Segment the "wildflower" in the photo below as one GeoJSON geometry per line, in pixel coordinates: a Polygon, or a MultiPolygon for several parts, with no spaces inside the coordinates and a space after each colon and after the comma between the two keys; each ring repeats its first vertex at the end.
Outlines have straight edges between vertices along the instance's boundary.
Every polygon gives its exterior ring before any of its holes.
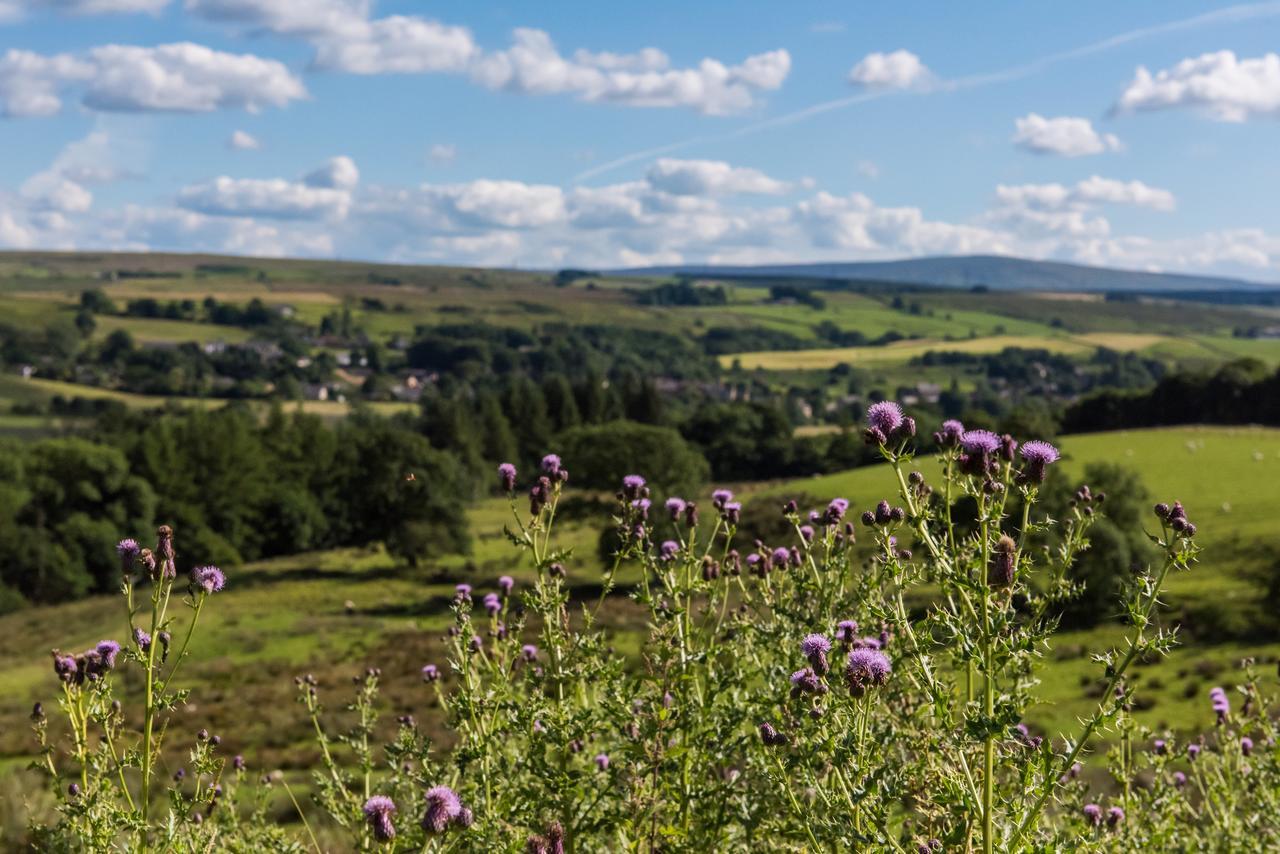
{"type": "Polygon", "coordinates": [[[82,679],[80,675],[78,663],[75,657],[64,654],[57,650],[53,650],[53,669],[58,678],[68,684],[78,684],[82,679]]]}
{"type": "Polygon", "coordinates": [[[1015,452],[1018,447],[1018,442],[1010,435],[1006,433],[1000,436],[1000,447],[999,451],[1001,458],[1009,462],[1013,461],[1015,457],[1015,452]]]}
{"type": "Polygon", "coordinates": [[[503,491],[508,493],[513,492],[516,484],[517,476],[517,471],[515,466],[510,463],[503,463],[498,466],[499,481],[503,491]]]}
{"type": "Polygon", "coordinates": [[[457,816],[454,820],[455,825],[464,829],[470,828],[474,822],[474,814],[472,810],[464,805],[457,816]]]}
{"type": "Polygon", "coordinates": [[[466,583],[459,583],[455,585],[455,601],[460,602],[471,602],[472,586],[466,583]]]}
{"type": "Polygon", "coordinates": [[[502,605],[498,594],[494,593],[489,593],[484,596],[483,605],[490,616],[495,616],[501,611],[502,605]]]}
{"type": "Polygon", "coordinates": [[[191,581],[194,588],[201,590],[206,594],[211,594],[222,590],[225,584],[225,575],[217,566],[202,566],[191,570],[191,581]]]}
{"type": "Polygon", "coordinates": [[[1023,482],[1034,484],[1039,484],[1044,482],[1049,465],[1059,460],[1060,456],[1058,451],[1052,444],[1039,440],[1033,440],[1021,445],[1020,453],[1025,465],[1020,477],[1023,482]]]}
{"type": "Polygon", "coordinates": [[[80,792],[80,788],[79,784],[72,782],[68,787],[68,793],[70,797],[74,798],[78,797],[80,792]]]}
{"type": "Polygon", "coordinates": [[[647,496],[647,491],[645,490],[646,482],[642,476],[632,474],[624,477],[622,483],[624,496],[629,499],[636,500],[647,496]]]}
{"type": "Polygon", "coordinates": [[[680,550],[680,544],[672,540],[668,540],[661,543],[659,558],[664,561],[671,561],[675,559],[680,550]]]}
{"type": "Polygon", "coordinates": [[[988,571],[988,583],[990,587],[999,589],[1009,587],[1013,583],[1016,569],[1017,545],[1015,541],[1007,535],[1002,535],[997,542],[988,571]]]}
{"type": "Polygon", "coordinates": [[[807,544],[812,543],[815,535],[815,529],[809,525],[803,525],[798,529],[802,540],[807,544]]]}
{"type": "Polygon", "coordinates": [[[501,593],[504,597],[510,595],[514,587],[514,580],[512,577],[504,575],[499,578],[498,583],[501,593]]]}
{"type": "Polygon", "coordinates": [[[610,762],[609,756],[603,752],[594,756],[594,762],[600,771],[604,771],[608,770],[610,762]]]}
{"type": "Polygon", "coordinates": [[[530,513],[536,517],[550,500],[552,488],[551,482],[547,476],[541,476],[535,484],[531,487],[529,492],[530,508],[530,513]]]}
{"type": "Polygon", "coordinates": [[[1107,823],[1109,827],[1114,828],[1125,821],[1125,812],[1120,806],[1113,806],[1108,810],[1107,817],[1107,823]]]}
{"type": "Polygon", "coordinates": [[[712,494],[712,503],[718,510],[723,510],[728,503],[731,502],[734,496],[732,492],[726,489],[717,489],[712,494]]]}
{"type": "Polygon", "coordinates": [[[137,541],[131,538],[127,538],[119,541],[116,547],[117,553],[121,561],[122,571],[124,574],[128,575],[141,552],[141,548],[137,541]]]}
{"type": "Polygon", "coordinates": [[[831,500],[822,518],[825,525],[837,525],[844,517],[847,512],[849,503],[845,498],[836,498],[831,500]]]}
{"type": "Polygon", "coordinates": [[[664,506],[667,510],[672,522],[678,521],[681,516],[685,511],[687,504],[682,498],[672,496],[667,499],[664,506]]]}
{"type": "Polygon", "coordinates": [[[1215,687],[1210,690],[1209,694],[1211,701],[1211,708],[1217,715],[1219,724],[1224,722],[1230,711],[1230,703],[1225,691],[1220,687],[1215,687]]]}
{"type": "Polygon", "coordinates": [[[1001,439],[995,434],[986,430],[968,430],[961,435],[959,441],[962,453],[959,459],[961,469],[964,473],[975,476],[984,476],[993,464],[993,455],[997,453],[1001,446],[1001,439]]]}
{"type": "Polygon", "coordinates": [[[943,422],[939,431],[933,433],[933,438],[938,445],[944,448],[953,448],[959,445],[961,435],[965,432],[964,424],[957,420],[951,419],[943,422]]]}
{"type": "Polygon", "coordinates": [[[859,627],[857,622],[853,620],[844,620],[837,623],[836,634],[837,640],[846,643],[851,643],[854,639],[858,632],[859,627]]]}
{"type": "Polygon", "coordinates": [[[768,746],[780,746],[788,743],[787,737],[783,734],[779,733],[769,722],[759,724],[758,728],[763,743],[768,746]]]}
{"type": "Polygon", "coordinates": [[[1153,743],[1154,752],[1158,755],[1165,755],[1167,752],[1167,745],[1164,739],[1156,739],[1153,743]]]}
{"type": "Polygon", "coordinates": [[[829,671],[827,655],[831,648],[831,643],[823,634],[811,633],[801,641],[801,650],[819,676],[824,675],[829,671]]]}
{"type": "Polygon", "coordinates": [[[1086,821],[1095,826],[1100,825],[1102,820],[1102,810],[1100,806],[1093,803],[1084,805],[1083,812],[1086,821]]]}
{"type": "Polygon", "coordinates": [[[245,767],[245,761],[242,755],[237,754],[237,755],[233,757],[232,765],[234,770],[239,771],[243,771],[245,767]]]}
{"type": "Polygon", "coordinates": [[[825,693],[825,688],[818,675],[812,668],[807,667],[793,673],[790,677],[790,681],[793,687],[791,694],[794,699],[804,693],[825,693]]]}
{"type": "Polygon", "coordinates": [[[696,502],[691,501],[686,503],[684,518],[686,526],[691,529],[696,528],[698,523],[698,514],[696,502]]]}
{"type": "Polygon", "coordinates": [[[536,646],[531,644],[526,644],[522,646],[521,651],[523,659],[527,662],[533,662],[537,660],[538,650],[536,646]]]}
{"type": "Polygon", "coordinates": [[[1195,761],[1201,752],[1202,748],[1200,744],[1193,743],[1188,745],[1187,750],[1188,760],[1195,761]]]}
{"type": "Polygon", "coordinates": [[[1183,788],[1187,782],[1187,775],[1181,771],[1176,771],[1173,775],[1173,783],[1176,788],[1183,788]]]}
{"type": "Polygon", "coordinates": [[[770,567],[767,561],[762,558],[758,553],[753,553],[747,556],[746,560],[749,572],[758,577],[763,578],[768,575],[770,567]]]}
{"type": "Polygon", "coordinates": [[[647,498],[634,499],[631,503],[631,507],[637,511],[638,517],[647,521],[649,513],[651,505],[651,501],[647,498]]]}
{"type": "Polygon", "coordinates": [[[141,652],[147,652],[151,646],[152,640],[151,635],[138,627],[134,627],[133,640],[141,652]]]}
{"type": "Polygon", "coordinates": [[[785,569],[791,561],[791,551],[785,547],[778,547],[773,550],[771,557],[773,566],[779,569],[785,569]]]}
{"type": "Polygon", "coordinates": [[[740,520],[742,505],[738,502],[727,502],[723,507],[723,515],[726,522],[731,525],[737,525],[740,520]]]}
{"type": "Polygon", "coordinates": [[[862,697],[868,688],[885,685],[891,673],[891,663],[884,653],[876,649],[861,649],[855,648],[849,652],[845,674],[851,695],[855,697],[862,697]]]}
{"type": "Polygon", "coordinates": [[[426,792],[427,809],[422,821],[422,827],[429,833],[443,833],[451,822],[458,818],[462,810],[462,804],[456,793],[451,789],[445,786],[437,786],[430,789],[426,792]]]}
{"type": "Polygon", "coordinates": [[[395,836],[395,829],[391,819],[396,811],[396,806],[391,798],[381,795],[375,795],[367,800],[363,808],[364,815],[376,839],[384,842],[393,840],[395,836]]]}
{"type": "Polygon", "coordinates": [[[1247,757],[1250,756],[1254,747],[1254,743],[1252,739],[1246,736],[1240,739],[1241,754],[1247,757]]]}
{"type": "Polygon", "coordinates": [[[562,462],[560,457],[555,454],[547,454],[542,458],[540,466],[541,470],[547,475],[553,477],[558,475],[561,469],[562,462]]]}
{"type": "Polygon", "coordinates": [[[895,436],[903,425],[905,419],[901,408],[897,403],[890,401],[883,401],[874,404],[868,408],[866,415],[868,427],[865,434],[868,444],[884,444],[895,436]]]}
{"type": "Polygon", "coordinates": [[[483,647],[483,640],[477,635],[473,635],[469,641],[469,647],[472,652],[480,652],[483,647]]]}

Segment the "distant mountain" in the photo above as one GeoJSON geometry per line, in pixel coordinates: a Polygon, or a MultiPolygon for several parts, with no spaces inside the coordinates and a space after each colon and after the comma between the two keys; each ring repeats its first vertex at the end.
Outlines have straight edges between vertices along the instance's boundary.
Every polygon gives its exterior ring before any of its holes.
{"type": "Polygon", "coordinates": [[[616,271],[625,275],[687,275],[713,277],[789,277],[883,281],[967,288],[980,285],[999,290],[1162,292],[1169,291],[1258,290],[1278,287],[1273,283],[1253,282],[1235,278],[1131,271],[1049,261],[1038,261],[1011,257],[978,255],[934,257],[881,262],[822,263],[746,266],[691,265],[638,268],[616,271]]]}

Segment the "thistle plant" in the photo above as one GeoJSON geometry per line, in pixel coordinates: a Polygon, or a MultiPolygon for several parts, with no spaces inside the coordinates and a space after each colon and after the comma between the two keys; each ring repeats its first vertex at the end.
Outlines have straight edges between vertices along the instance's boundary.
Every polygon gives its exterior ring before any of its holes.
{"type": "MultiPolygon", "coordinates": [[[[505,535],[527,562],[529,581],[472,579],[451,591],[443,655],[421,666],[421,717],[439,717],[450,737],[433,744],[411,715],[400,716],[392,743],[376,745],[380,672],[373,667],[357,678],[344,729],[334,727],[315,676],[297,678],[299,704],[313,724],[320,760],[312,774],[311,801],[355,851],[787,850],[1000,851],[1264,848],[1280,843],[1271,817],[1280,803],[1280,766],[1264,680],[1247,661],[1241,686],[1206,697],[1214,721],[1201,737],[1148,730],[1133,714],[1140,695],[1132,668],[1153,665],[1177,642],[1159,607],[1167,581],[1197,561],[1196,528],[1179,502],[1156,505],[1149,534],[1160,560],[1132,572],[1121,586],[1122,641],[1092,657],[1102,687],[1093,710],[1068,731],[1039,730],[1031,713],[1060,611],[1082,589],[1071,573],[1108,498],[1081,484],[1060,520],[1045,515],[1040,493],[1060,454],[1052,445],[944,423],[933,436],[937,468],[917,466],[917,424],[892,402],[871,406],[864,439],[884,461],[886,496],[865,508],[838,497],[810,509],[788,500],[778,508],[788,533],[769,543],[742,530],[742,505],[728,489],[715,490],[708,500],[657,493],[639,472],[619,481],[611,521],[617,548],[596,593],[581,595],[579,561],[555,542],[557,515],[570,477],[564,460],[549,454],[531,478],[503,463],[497,478],[511,505],[505,535]],[[638,632],[639,648],[618,649],[638,632]]],[[[137,801],[155,785],[156,725],[184,694],[172,686],[187,640],[167,660],[156,637],[179,628],[187,639],[206,600],[221,586],[221,574],[193,573],[188,599],[191,620],[180,628],[168,615],[171,551],[159,546],[132,559],[148,570],[150,621],[134,626],[133,587],[126,581],[133,645],[54,658],[72,731],[62,763],[38,721],[48,773],[65,794],[60,832],[110,847],[119,840],[183,850],[221,840],[246,839],[262,821],[211,807],[234,793],[212,735],[197,733],[185,782],[172,782],[165,816],[137,801]],[[144,667],[147,700],[137,736],[112,707],[112,673],[123,664],[144,667]]],[[[320,849],[312,809],[299,805],[304,830],[279,843],[320,849]]]]}

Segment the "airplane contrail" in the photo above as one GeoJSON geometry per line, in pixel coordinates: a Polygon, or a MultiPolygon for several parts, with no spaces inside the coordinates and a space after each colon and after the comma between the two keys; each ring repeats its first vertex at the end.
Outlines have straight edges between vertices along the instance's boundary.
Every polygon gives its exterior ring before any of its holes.
{"type": "Polygon", "coordinates": [[[571,181],[577,183],[637,161],[704,143],[723,142],[806,120],[811,117],[892,95],[909,94],[919,95],[970,89],[1026,78],[1056,64],[1105,51],[1147,38],[1221,22],[1236,22],[1280,15],[1280,0],[1269,2],[1236,5],[1186,18],[1125,32],[1091,44],[1039,58],[1030,62],[1003,69],[938,82],[923,89],[868,91],[822,102],[779,116],[762,120],[723,134],[696,137],[627,154],[578,173],[571,181]]]}

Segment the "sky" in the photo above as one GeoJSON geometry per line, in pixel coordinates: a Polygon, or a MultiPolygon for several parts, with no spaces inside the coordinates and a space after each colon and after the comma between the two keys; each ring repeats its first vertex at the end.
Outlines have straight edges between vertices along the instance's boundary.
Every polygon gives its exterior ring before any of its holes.
{"type": "Polygon", "coordinates": [[[629,4],[398,0],[0,0],[0,248],[186,251],[538,268],[877,260],[934,255],[1003,254],[1145,270],[1223,274],[1280,283],[1280,1],[1229,5],[1179,0],[954,3],[715,0],[629,4]]]}

